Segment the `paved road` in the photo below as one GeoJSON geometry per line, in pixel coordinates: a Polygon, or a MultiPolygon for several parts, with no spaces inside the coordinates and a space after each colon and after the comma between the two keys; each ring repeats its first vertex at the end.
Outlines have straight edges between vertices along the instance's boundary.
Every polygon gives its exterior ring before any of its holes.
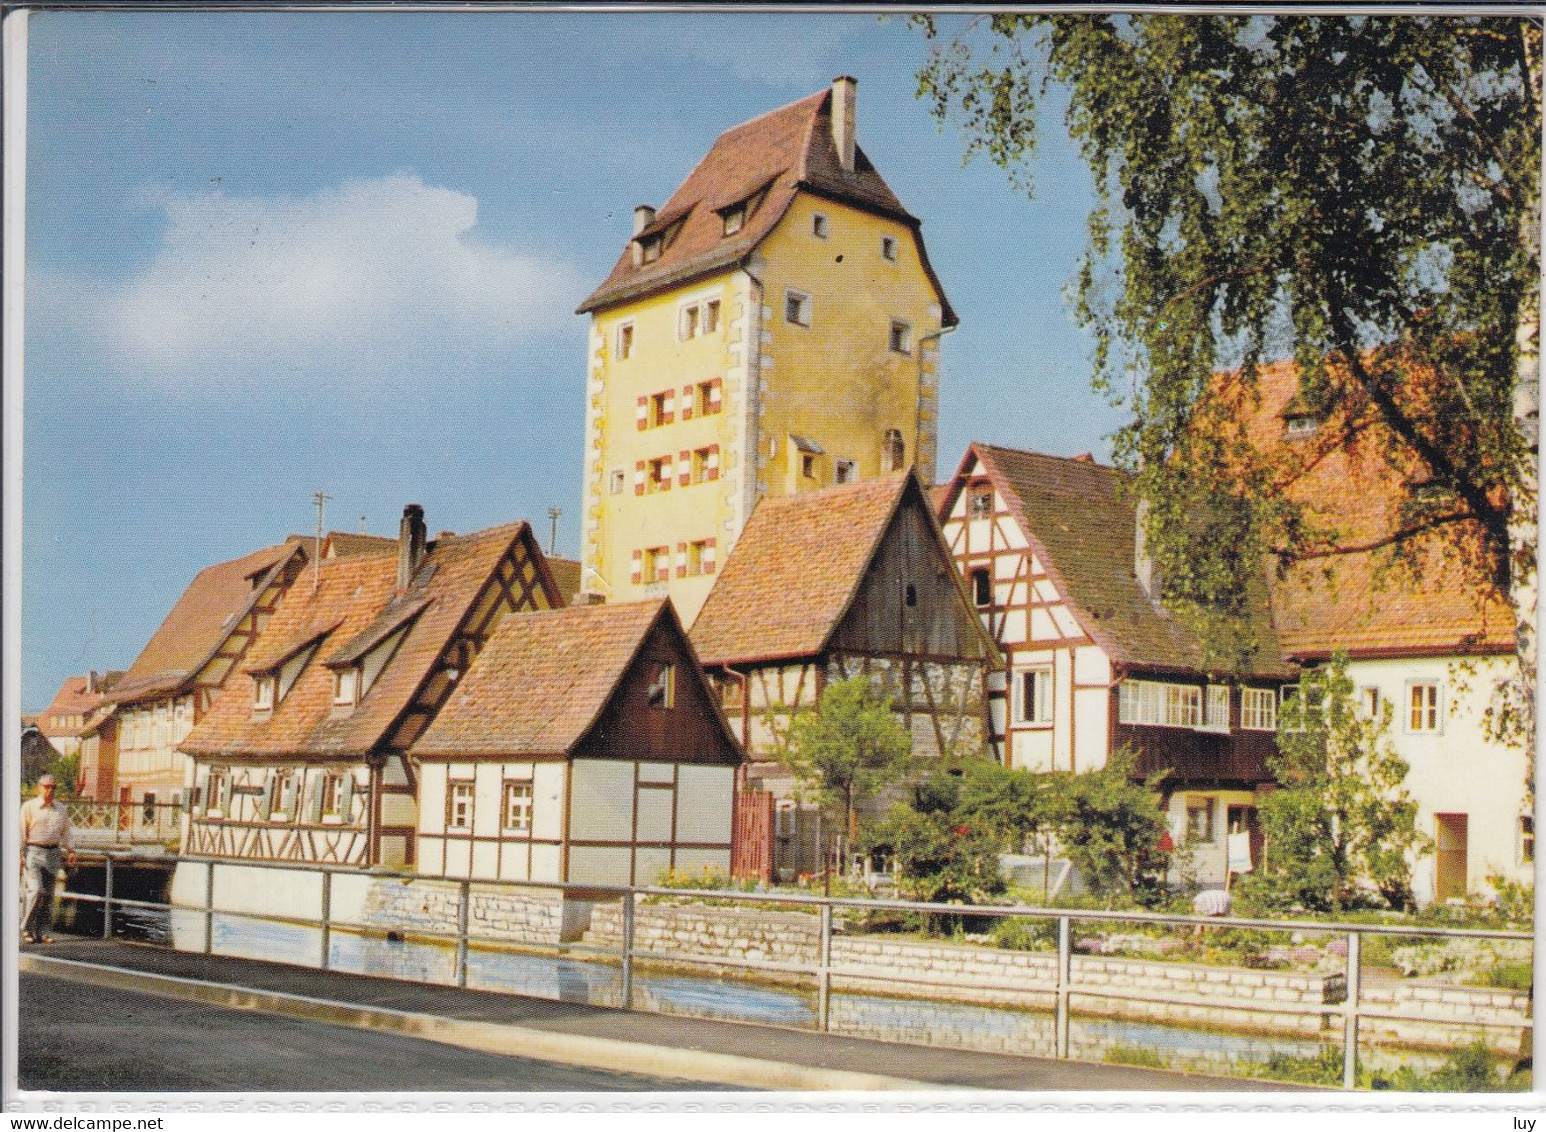
{"type": "Polygon", "coordinates": [[[92,987],[24,972],[19,975],[19,1086],[28,1090],[139,1092],[384,1091],[703,1091],[720,1087],[473,1052],[417,1039],[173,1000],[158,996],[92,987]]]}

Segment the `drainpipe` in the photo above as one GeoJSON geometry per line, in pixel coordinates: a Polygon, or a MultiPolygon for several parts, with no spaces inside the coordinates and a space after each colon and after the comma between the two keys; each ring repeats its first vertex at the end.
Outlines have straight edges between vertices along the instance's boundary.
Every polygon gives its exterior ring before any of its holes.
{"type": "MultiPolygon", "coordinates": [[[[926,343],[938,340],[957,329],[955,325],[941,327],[938,331],[919,337],[917,344],[917,372],[915,394],[915,435],[912,462],[915,467],[918,465],[921,448],[922,419],[921,413],[923,397],[924,357],[924,347],[926,343]]],[[[939,398],[936,394],[936,412],[939,398]]]]}
{"type": "Polygon", "coordinates": [[[764,283],[748,266],[749,259],[739,266],[753,287],[747,317],[746,352],[743,358],[747,387],[745,391],[745,422],[742,449],[745,482],[741,485],[742,501],[740,520],[734,535],[737,540],[757,501],[760,457],[760,405],[762,310],[765,293],[764,283]]]}

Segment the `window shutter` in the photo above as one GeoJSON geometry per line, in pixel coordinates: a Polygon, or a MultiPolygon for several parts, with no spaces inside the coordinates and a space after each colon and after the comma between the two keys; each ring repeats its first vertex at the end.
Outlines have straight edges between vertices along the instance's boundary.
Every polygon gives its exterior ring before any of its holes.
{"type": "Polygon", "coordinates": [[[189,801],[190,809],[197,809],[201,801],[207,794],[208,770],[200,770],[189,801]]]}
{"type": "Polygon", "coordinates": [[[635,495],[643,495],[645,491],[645,476],[646,462],[642,460],[636,462],[634,482],[635,495]]]}
{"type": "Polygon", "coordinates": [[[684,542],[678,542],[676,548],[676,573],[677,577],[685,577],[687,573],[687,544],[684,542]]]}
{"type": "Polygon", "coordinates": [[[712,413],[720,411],[722,403],[722,378],[716,377],[709,382],[708,399],[708,411],[712,413]]]}
{"type": "Polygon", "coordinates": [[[706,477],[709,482],[717,480],[719,473],[719,445],[715,444],[710,447],[706,463],[706,477]]]}
{"type": "Polygon", "coordinates": [[[637,397],[637,428],[644,431],[648,426],[648,419],[649,413],[648,398],[644,396],[637,397]]]}
{"type": "Polygon", "coordinates": [[[662,424],[669,424],[674,422],[676,400],[674,391],[665,394],[665,398],[663,403],[662,424]]]}
{"type": "Polygon", "coordinates": [[[668,455],[660,458],[661,462],[661,472],[659,490],[664,491],[669,491],[672,485],[673,473],[671,457],[668,455]]]}
{"type": "Polygon", "coordinates": [[[257,818],[261,821],[267,820],[270,815],[271,809],[272,790],[269,782],[265,780],[263,792],[257,800],[257,818]]]}
{"type": "Polygon", "coordinates": [[[683,387],[681,394],[682,402],[682,416],[684,421],[692,419],[694,410],[693,385],[688,385],[683,387]]]}
{"type": "Polygon", "coordinates": [[[297,787],[297,780],[295,776],[287,774],[285,778],[281,800],[281,805],[285,816],[292,820],[297,816],[295,803],[297,787]]]}
{"type": "Polygon", "coordinates": [[[308,821],[314,824],[320,823],[322,814],[325,774],[318,774],[312,777],[310,785],[310,796],[308,810],[308,821]]]}
{"type": "Polygon", "coordinates": [[[642,580],[643,562],[643,554],[641,550],[634,550],[632,556],[632,568],[631,579],[632,583],[636,585],[641,584],[642,580]]]}
{"type": "Polygon", "coordinates": [[[690,484],[691,474],[691,450],[683,450],[679,452],[678,471],[678,478],[680,486],[686,486],[690,484]]]}
{"type": "Polygon", "coordinates": [[[353,792],[355,783],[352,773],[346,773],[342,779],[339,794],[339,812],[346,823],[352,820],[352,804],[353,792]]]}
{"type": "Polygon", "coordinates": [[[716,540],[712,538],[705,541],[701,562],[703,574],[711,574],[715,572],[716,548],[716,540]]]}

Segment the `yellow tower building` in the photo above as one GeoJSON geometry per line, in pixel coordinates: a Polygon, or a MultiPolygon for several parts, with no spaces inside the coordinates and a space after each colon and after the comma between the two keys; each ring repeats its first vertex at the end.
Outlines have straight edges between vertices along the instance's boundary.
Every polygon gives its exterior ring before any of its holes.
{"type": "Polygon", "coordinates": [[[856,80],[842,76],[827,89],[725,132],[663,207],[635,209],[633,236],[605,282],[578,308],[592,317],[588,362],[581,591],[614,603],[668,592],[690,625],[758,499],[866,479],[913,464],[927,484],[935,474],[939,337],[957,321],[927,258],[919,227],[855,143],[856,80]]]}

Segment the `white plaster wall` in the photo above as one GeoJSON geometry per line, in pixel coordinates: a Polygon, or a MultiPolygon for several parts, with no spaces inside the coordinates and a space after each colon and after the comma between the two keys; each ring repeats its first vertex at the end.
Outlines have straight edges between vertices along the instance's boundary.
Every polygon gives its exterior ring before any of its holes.
{"type": "MultiPolygon", "coordinates": [[[[1501,875],[1518,882],[1533,881],[1533,866],[1519,861],[1519,815],[1526,813],[1524,788],[1525,752],[1487,741],[1483,729],[1483,716],[1496,680],[1514,670],[1513,657],[1466,660],[1435,658],[1353,661],[1347,672],[1356,687],[1378,686],[1382,701],[1392,704],[1393,714],[1388,737],[1409,768],[1407,787],[1419,807],[1418,826],[1431,838],[1436,836],[1435,812],[1468,814],[1467,874],[1470,891],[1483,892],[1489,875],[1501,875]],[[1442,730],[1435,734],[1410,733],[1407,682],[1414,679],[1437,679],[1441,685],[1442,730]]],[[[1420,903],[1434,898],[1435,858],[1431,852],[1419,859],[1414,871],[1414,891],[1420,903]]]]}
{"type": "Polygon", "coordinates": [[[533,765],[533,838],[554,841],[561,839],[563,832],[563,817],[567,784],[567,765],[563,763],[545,762],[533,765]]]}
{"type": "MultiPolygon", "coordinates": [[[[569,836],[573,840],[632,841],[633,826],[634,764],[630,762],[585,759],[573,763],[570,794],[569,836]]],[[[571,872],[575,860],[571,854],[571,872]]]]}
{"type": "Polygon", "coordinates": [[[677,841],[728,844],[731,840],[731,831],[734,783],[734,769],[730,767],[682,765],[679,770],[676,804],[677,841]]]}
{"type": "Polygon", "coordinates": [[[1109,692],[1104,689],[1078,688],[1075,693],[1075,726],[1074,733],[1076,749],[1075,758],[1077,771],[1098,770],[1104,766],[1109,755],[1108,746],[1110,699],[1109,692]]]}

